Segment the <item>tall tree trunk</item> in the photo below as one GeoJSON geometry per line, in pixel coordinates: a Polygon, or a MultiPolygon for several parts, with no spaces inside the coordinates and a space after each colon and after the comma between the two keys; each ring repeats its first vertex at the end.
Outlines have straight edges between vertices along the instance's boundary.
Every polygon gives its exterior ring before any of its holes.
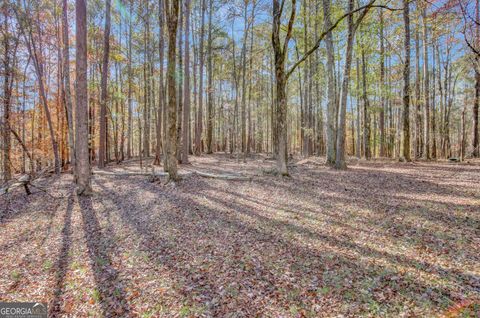
{"type": "Polygon", "coordinates": [[[182,130],[186,128],[182,125],[183,111],[183,38],[183,20],[184,12],[182,8],[182,1],[178,0],[180,1],[179,7],[180,13],[178,25],[178,30],[177,34],[178,38],[178,72],[177,70],[178,77],[177,81],[178,85],[177,96],[177,149],[176,156],[179,163],[182,163],[182,158],[181,154],[182,146],[182,130]]]}
{"type": "Polygon", "coordinates": [[[357,127],[357,135],[356,152],[356,156],[359,160],[360,159],[362,155],[361,131],[361,119],[360,98],[360,64],[358,54],[357,52],[356,57],[356,92],[355,96],[356,98],[357,118],[356,123],[357,127]]]}
{"type": "Polygon", "coordinates": [[[363,45],[361,52],[362,62],[362,76],[363,98],[363,114],[364,134],[363,138],[364,150],[365,157],[367,160],[371,158],[370,141],[370,122],[369,105],[369,101],[367,93],[366,71],[366,67],[365,52],[363,45]]]}
{"type": "MultiPolygon", "coordinates": [[[[333,40],[332,32],[331,31],[327,33],[325,38],[327,57],[327,133],[327,154],[326,163],[332,166],[335,162],[335,144],[336,108],[336,94],[334,72],[334,62],[335,64],[333,40]]],[[[324,30],[330,30],[331,26],[330,0],[322,0],[324,15],[324,30]]]]}
{"type": "Polygon", "coordinates": [[[380,115],[379,127],[380,131],[380,157],[385,157],[385,111],[386,107],[385,92],[385,59],[384,36],[384,21],[383,10],[384,9],[380,8],[380,59],[381,59],[380,64],[380,92],[381,96],[380,115]]]}
{"type": "Polygon", "coordinates": [[[273,18],[272,39],[272,43],[274,51],[276,90],[276,120],[278,139],[278,148],[277,165],[278,173],[285,176],[289,175],[287,167],[287,147],[288,143],[287,136],[287,97],[286,92],[287,80],[287,76],[285,71],[286,55],[288,47],[288,43],[291,37],[296,9],[296,0],[292,0],[292,9],[283,46],[283,48],[280,39],[281,18],[283,6],[281,6],[278,0],[273,0],[273,18]]]}
{"type": "Polygon", "coordinates": [[[195,134],[195,143],[194,152],[197,156],[201,154],[201,140],[203,129],[203,97],[204,93],[203,82],[204,55],[204,44],[205,22],[206,0],[200,0],[201,20],[201,26],[199,44],[199,96],[198,100],[199,100],[197,111],[196,125],[195,134]]]}
{"type": "MultiPolygon", "coordinates": [[[[165,151],[165,135],[164,133],[162,139],[162,131],[166,133],[166,97],[164,79],[164,34],[164,22],[165,24],[164,15],[164,4],[163,0],[159,0],[159,57],[160,61],[159,78],[159,87],[158,102],[157,111],[156,134],[157,143],[156,144],[156,150],[154,164],[160,165],[160,161],[162,146],[163,145],[165,151]]],[[[167,171],[166,162],[167,164],[166,154],[164,157],[164,171],[167,171]]]]}
{"type": "Polygon", "coordinates": [[[104,46],[103,47],[102,71],[101,78],[101,94],[100,107],[99,126],[100,130],[98,162],[98,167],[101,168],[105,167],[106,154],[107,150],[107,103],[108,93],[107,88],[108,72],[109,52],[110,42],[109,44],[110,32],[111,0],[106,0],[105,15],[104,46]]]}
{"type": "MultiPolygon", "coordinates": [[[[63,26],[62,30],[63,38],[63,78],[64,84],[66,112],[67,116],[68,136],[68,140],[70,151],[70,161],[73,167],[75,166],[75,151],[74,138],[73,115],[73,110],[71,93],[70,88],[70,77],[69,44],[68,17],[68,7],[67,0],[63,0],[63,7],[62,22],[63,26]]],[[[75,169],[72,170],[75,172],[75,169]]]]}
{"type": "Polygon", "coordinates": [[[165,0],[165,4],[168,30],[168,64],[167,68],[168,106],[168,138],[167,146],[168,166],[169,180],[177,181],[178,179],[176,154],[177,150],[177,140],[176,136],[177,132],[177,123],[176,125],[177,117],[176,110],[177,106],[176,75],[176,42],[180,1],[176,0],[165,0]]]}
{"type": "Polygon", "coordinates": [[[426,160],[431,160],[430,151],[430,101],[429,96],[430,92],[429,81],[429,73],[428,66],[429,62],[428,55],[428,33],[427,24],[426,7],[422,8],[423,32],[423,49],[424,59],[423,63],[424,73],[424,121],[423,129],[424,128],[423,154],[426,160]]]}
{"type": "Polygon", "coordinates": [[[12,54],[11,50],[10,41],[11,35],[8,30],[9,27],[7,11],[5,8],[4,15],[4,21],[3,32],[5,32],[3,36],[4,53],[3,66],[4,74],[3,97],[3,118],[2,122],[3,152],[2,169],[3,177],[3,181],[7,181],[11,179],[12,175],[11,170],[11,138],[10,134],[11,126],[10,120],[11,106],[11,98],[13,86],[13,64],[10,60],[11,55],[14,59],[16,54],[12,54]]]}
{"type": "Polygon", "coordinates": [[[128,107],[127,132],[128,137],[127,138],[127,157],[129,160],[132,156],[133,134],[133,121],[132,114],[133,116],[132,95],[132,79],[133,75],[132,68],[132,34],[133,30],[132,25],[132,12],[133,2],[134,1],[130,0],[129,13],[129,24],[128,47],[128,63],[127,67],[128,77],[128,87],[127,91],[128,107]]]}
{"type": "MultiPolygon", "coordinates": [[[[335,169],[346,169],[345,154],[346,125],[347,99],[349,90],[350,76],[351,65],[352,61],[353,47],[355,28],[353,20],[353,15],[349,15],[347,19],[347,27],[348,31],[347,38],[347,44],[343,78],[341,93],[339,113],[339,122],[336,139],[337,143],[336,148],[335,169]]],[[[354,0],[349,0],[347,12],[354,10],[354,0]]]]}
{"type": "Polygon", "coordinates": [[[241,57],[242,59],[242,69],[241,67],[242,75],[242,89],[241,112],[241,150],[243,154],[244,161],[246,157],[246,144],[247,140],[246,129],[246,52],[247,48],[248,28],[249,23],[248,22],[248,17],[247,13],[248,7],[248,0],[244,0],[244,18],[243,23],[244,25],[241,57]]]}
{"type": "Polygon", "coordinates": [[[437,155],[436,136],[436,87],[435,83],[436,75],[436,68],[435,63],[436,65],[435,52],[435,44],[433,45],[432,60],[432,122],[431,120],[432,126],[432,149],[431,156],[434,160],[435,159],[437,155]]]}
{"type": "Polygon", "coordinates": [[[414,136],[414,159],[418,158],[422,156],[421,149],[422,151],[422,134],[421,109],[420,82],[421,84],[420,64],[420,60],[419,27],[418,24],[415,28],[415,35],[414,39],[415,43],[415,73],[416,71],[415,80],[415,93],[414,112],[414,121],[415,125],[414,136]]]}
{"type": "Polygon", "coordinates": [[[183,130],[182,158],[182,162],[185,164],[188,163],[189,146],[190,126],[190,41],[189,37],[190,33],[190,10],[191,0],[185,0],[185,60],[184,71],[185,75],[184,94],[183,124],[184,129],[183,130]]]}
{"type": "Polygon", "coordinates": [[[404,37],[404,47],[405,57],[403,75],[404,84],[403,91],[403,155],[406,161],[411,161],[410,152],[410,28],[409,5],[409,0],[403,0],[404,10],[403,9],[404,25],[405,32],[404,37]]]}
{"type": "Polygon", "coordinates": [[[212,40],[212,26],[213,4],[213,0],[209,0],[209,7],[208,30],[208,37],[207,50],[208,58],[207,62],[208,82],[208,90],[207,97],[208,95],[207,108],[207,134],[206,138],[207,148],[207,153],[213,153],[213,123],[214,119],[213,100],[213,71],[212,40]]]}
{"type": "Polygon", "coordinates": [[[76,78],[76,108],[75,117],[76,121],[75,138],[76,163],[77,191],[78,194],[89,194],[91,191],[91,175],[89,157],[88,132],[88,97],[87,74],[87,9],[85,0],[76,0],[76,78]]]}

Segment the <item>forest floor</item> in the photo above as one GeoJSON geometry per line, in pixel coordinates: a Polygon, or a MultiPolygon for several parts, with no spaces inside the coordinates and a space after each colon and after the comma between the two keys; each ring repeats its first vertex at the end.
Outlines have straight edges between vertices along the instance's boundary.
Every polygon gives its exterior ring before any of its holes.
{"type": "MultiPolygon", "coordinates": [[[[0,301],[48,301],[51,316],[164,317],[457,317],[480,317],[480,162],[460,163],[436,162],[399,163],[391,161],[353,162],[347,171],[337,171],[324,166],[320,157],[301,160],[291,167],[291,177],[279,177],[268,173],[275,163],[259,156],[242,164],[221,154],[192,158],[192,164],[181,167],[216,173],[234,173],[253,176],[252,182],[211,179],[192,174],[179,183],[150,182],[146,176],[96,175],[93,179],[93,196],[77,198],[70,174],[38,180],[48,193],[33,188],[29,197],[20,189],[0,197],[0,301]]],[[[120,166],[111,165],[107,170],[139,170],[137,161],[120,166]]]]}

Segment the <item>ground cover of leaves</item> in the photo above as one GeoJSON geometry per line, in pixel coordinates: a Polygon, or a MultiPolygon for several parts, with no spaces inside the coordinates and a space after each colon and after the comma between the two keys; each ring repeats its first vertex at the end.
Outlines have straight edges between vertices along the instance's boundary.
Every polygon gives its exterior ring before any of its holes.
{"type": "MultiPolygon", "coordinates": [[[[51,317],[402,317],[480,317],[480,163],[399,163],[391,161],[355,162],[345,171],[336,171],[323,165],[321,157],[302,160],[291,167],[291,178],[275,176],[269,172],[275,163],[260,156],[243,163],[221,154],[192,158],[192,164],[182,166],[183,171],[195,169],[213,173],[234,173],[254,176],[252,181],[209,180],[193,174],[179,183],[151,182],[144,176],[126,176],[96,175],[93,181],[94,194],[87,198],[75,196],[71,174],[47,178],[41,182],[47,193],[33,188],[34,195],[26,196],[20,188],[0,198],[0,301],[48,301],[51,317]]],[[[137,161],[119,167],[112,165],[109,170],[139,170],[137,161]]]]}

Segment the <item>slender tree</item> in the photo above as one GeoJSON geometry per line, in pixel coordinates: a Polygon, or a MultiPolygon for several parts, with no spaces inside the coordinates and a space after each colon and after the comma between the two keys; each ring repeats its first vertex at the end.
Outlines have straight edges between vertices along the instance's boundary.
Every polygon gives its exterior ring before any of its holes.
{"type": "Polygon", "coordinates": [[[68,141],[70,149],[70,159],[72,166],[75,166],[75,149],[74,138],[73,115],[73,109],[71,93],[70,88],[70,70],[69,47],[69,37],[68,14],[68,5],[67,0],[63,0],[62,17],[62,21],[63,29],[62,27],[63,43],[63,79],[64,83],[63,83],[65,94],[65,102],[67,119],[68,135],[68,141]]]}
{"type": "Polygon", "coordinates": [[[182,163],[188,163],[189,147],[190,142],[189,140],[190,136],[189,132],[190,132],[190,81],[190,28],[190,12],[191,0],[185,0],[185,59],[184,72],[185,76],[184,93],[183,91],[184,97],[183,122],[183,133],[182,156],[182,163]]]}
{"type": "Polygon", "coordinates": [[[104,33],[103,56],[102,62],[101,85],[100,114],[99,119],[100,135],[99,144],[98,163],[98,167],[101,168],[105,167],[106,156],[107,148],[107,102],[108,96],[107,85],[109,70],[108,71],[109,65],[110,37],[111,15],[111,0],[106,0],[105,13],[105,26],[104,33]]]}
{"type": "Polygon", "coordinates": [[[404,83],[403,90],[403,155],[406,161],[411,161],[410,152],[410,31],[409,0],[403,0],[404,10],[403,8],[404,28],[404,50],[405,54],[403,74],[403,79],[404,83]]]}
{"type": "Polygon", "coordinates": [[[177,150],[177,123],[176,125],[177,117],[176,111],[177,105],[176,76],[175,72],[176,68],[176,42],[180,1],[174,0],[165,0],[165,8],[167,20],[168,34],[168,64],[167,69],[168,115],[168,127],[167,150],[169,179],[174,181],[178,180],[176,152],[177,150]]]}
{"type": "Polygon", "coordinates": [[[76,0],[76,69],[76,93],[75,97],[76,101],[76,107],[75,118],[76,124],[75,134],[76,144],[75,142],[76,173],[77,193],[80,195],[86,195],[91,193],[91,176],[89,156],[88,131],[88,109],[87,56],[87,11],[86,0],[76,0]]]}

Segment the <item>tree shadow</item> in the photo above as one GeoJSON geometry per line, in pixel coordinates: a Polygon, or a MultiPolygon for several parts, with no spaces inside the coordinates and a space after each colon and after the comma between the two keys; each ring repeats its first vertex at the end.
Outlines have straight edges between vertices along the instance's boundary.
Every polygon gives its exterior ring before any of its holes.
{"type": "Polygon", "coordinates": [[[96,285],[96,295],[101,306],[104,317],[112,317],[116,316],[127,317],[131,316],[129,304],[126,299],[123,283],[119,277],[117,270],[113,267],[110,255],[113,248],[112,244],[105,238],[93,207],[91,197],[79,197],[78,199],[83,221],[85,238],[91,267],[93,272],[96,285]]]}
{"type": "MultiPolygon", "coordinates": [[[[355,306],[345,310],[353,315],[366,311],[369,302],[376,301],[393,311],[395,306],[413,302],[420,306],[430,303],[436,306],[448,305],[459,299],[452,289],[433,282],[425,281],[401,271],[401,267],[427,272],[434,271],[439,275],[450,275],[456,279],[450,283],[459,283],[463,285],[460,290],[474,292],[476,287],[469,284],[472,276],[432,264],[360,245],[348,238],[339,238],[323,234],[287,221],[272,219],[259,214],[250,206],[239,203],[225,188],[214,187],[198,178],[194,178],[172,191],[136,179],[130,186],[143,188],[139,196],[130,196],[128,205],[122,205],[120,201],[112,200],[116,207],[113,213],[118,213],[125,226],[133,230],[141,241],[140,249],[147,254],[151,264],[160,264],[170,272],[169,276],[182,284],[178,291],[184,302],[193,304],[205,309],[204,314],[215,316],[224,314],[231,308],[238,309],[237,314],[249,316],[263,315],[270,311],[266,308],[288,312],[290,306],[305,306],[315,312],[315,303],[320,302],[323,312],[334,312],[340,309],[330,307],[340,300],[355,306]],[[146,193],[158,199],[150,200],[139,212],[135,205],[137,201],[145,202],[146,193]],[[321,249],[300,243],[309,240],[323,241],[321,249]],[[209,266],[195,265],[199,258],[209,266]],[[349,255],[346,251],[354,251],[358,256],[349,255]],[[253,221],[248,223],[242,215],[253,221]],[[358,292],[365,288],[365,294],[358,292]],[[330,292],[324,288],[334,288],[330,292]],[[161,223],[161,232],[157,227],[161,223]],[[383,290],[387,290],[387,299],[383,290]],[[298,236],[289,237],[290,233],[298,236]]],[[[98,185],[108,197],[122,196],[124,190],[111,188],[98,181],[98,185]]]]}
{"type": "Polygon", "coordinates": [[[70,259],[69,253],[71,248],[72,240],[72,231],[71,224],[74,199],[73,190],[67,199],[67,205],[64,220],[64,226],[62,230],[62,243],[59,255],[54,266],[55,273],[54,297],[49,306],[49,316],[53,317],[57,317],[61,316],[62,296],[64,292],[64,285],[66,272],[67,272],[70,259]]]}

